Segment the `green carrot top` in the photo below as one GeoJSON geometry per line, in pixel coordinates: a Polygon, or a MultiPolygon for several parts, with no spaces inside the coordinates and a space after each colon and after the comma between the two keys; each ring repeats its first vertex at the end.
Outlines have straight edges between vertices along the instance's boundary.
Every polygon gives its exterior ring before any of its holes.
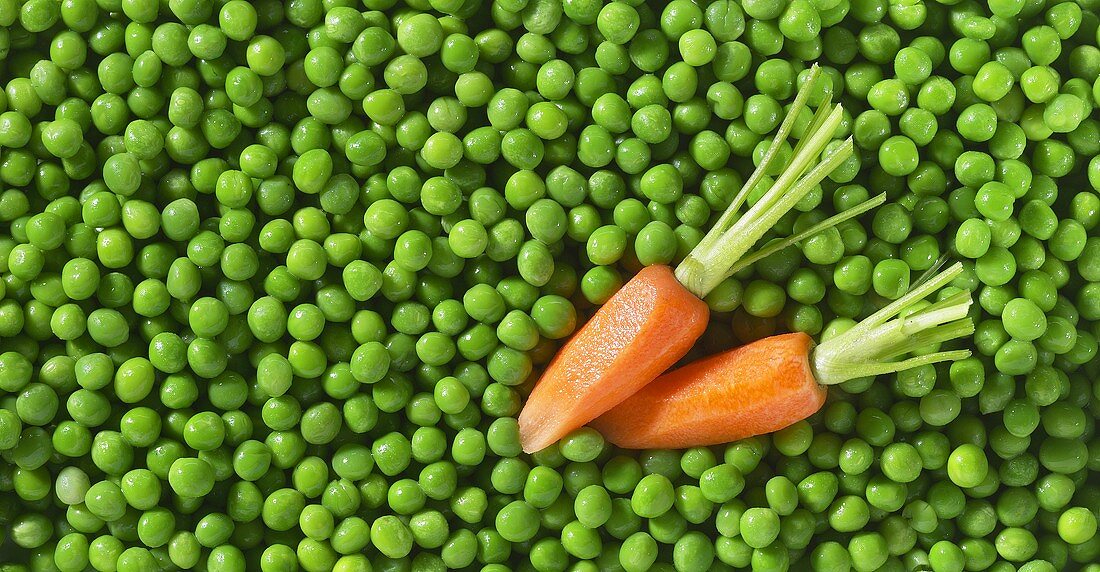
{"type": "Polygon", "coordinates": [[[853,142],[851,136],[839,145],[828,148],[843,120],[843,109],[840,104],[832,105],[830,96],[818,108],[810,124],[782,167],[781,173],[769,186],[766,192],[743,214],[738,216],[739,210],[772,168],[820,76],[820,70],[815,63],[807,80],[800,89],[776,135],[756,168],[715,224],[702,240],[676,268],[675,275],[683,286],[702,299],[729,276],[774,253],[844,221],[859,215],[883,203],[886,195],[877,196],[794,235],[775,242],[745,258],[748,250],[788,212],[823,180],[853,154],[853,142]]]}

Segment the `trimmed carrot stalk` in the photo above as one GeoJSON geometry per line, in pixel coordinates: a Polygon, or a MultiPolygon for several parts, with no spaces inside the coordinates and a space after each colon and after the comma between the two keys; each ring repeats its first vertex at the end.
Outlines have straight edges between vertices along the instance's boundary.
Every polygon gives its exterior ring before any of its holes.
{"type": "Polygon", "coordinates": [[[961,291],[913,312],[913,305],[948,283],[963,270],[958,263],[845,332],[816,346],[808,335],[796,333],[773,336],[692,363],[665,374],[591,423],[609,441],[623,448],[684,448],[724,443],[783,429],[816,413],[826,401],[827,386],[852,379],[900,371],[926,364],[963,359],[971,354],[965,350],[936,352],[898,361],[892,360],[911,351],[973,333],[973,324],[967,316],[971,300],[969,292],[961,291]],[[912,311],[903,317],[894,317],[906,311],[912,311]]]}
{"type": "Polygon", "coordinates": [[[705,329],[709,318],[708,306],[679,283],[668,266],[654,265],[643,269],[593,315],[581,331],[558,352],[524,406],[518,421],[524,450],[530,452],[541,450],[630,396],[670,367],[687,353],[705,329]]]}
{"type": "MultiPolygon", "coordinates": [[[[786,213],[854,152],[851,138],[834,147],[827,149],[844,116],[840,105],[822,104],[779,175],[755,204],[739,218],[736,213],[768,172],[806,103],[820,72],[815,65],[757,168],[712,229],[675,270],[665,266],[650,267],[637,274],[594,315],[559,352],[535,386],[519,417],[521,442],[525,452],[537,452],[610,409],[657,377],[686,354],[705,328],[709,312],[702,299],[729,276],[760,258],[747,253],[786,213]]],[[[830,218],[798,235],[769,244],[761,253],[768,254],[862,213],[884,202],[884,194],[830,218]]]]}

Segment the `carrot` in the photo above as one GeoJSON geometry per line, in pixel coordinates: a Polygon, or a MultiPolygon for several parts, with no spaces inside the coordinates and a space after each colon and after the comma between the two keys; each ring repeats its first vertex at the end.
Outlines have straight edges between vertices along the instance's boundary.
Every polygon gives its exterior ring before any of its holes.
{"type": "Polygon", "coordinates": [[[707,326],[709,314],[707,304],[679,285],[668,266],[654,265],[643,269],[603,306],[559,352],[552,361],[524,407],[519,418],[521,435],[525,451],[537,451],[553,443],[566,433],[588,422],[600,412],[606,411],[640,389],[675,363],[688,351],[707,326]]]}
{"type": "Polygon", "coordinates": [[[962,290],[926,307],[914,306],[962,272],[958,263],[845,332],[815,346],[810,336],[800,333],[776,335],[692,363],[663,375],[591,423],[609,441],[623,448],[684,448],[724,443],[785,428],[816,413],[826,401],[827,386],[857,378],[895,372],[927,364],[962,359],[971,354],[965,350],[928,353],[900,361],[891,361],[900,355],[973,333],[973,324],[967,316],[971,301],[970,293],[962,290]]]}
{"type": "Polygon", "coordinates": [[[659,377],[647,387],[591,423],[609,441],[624,448],[680,448],[721,443],[778,430],[817,411],[825,401],[826,389],[814,381],[809,360],[813,340],[805,334],[795,333],[769,337],[750,344],[698,360],[659,377]]]}
{"type": "Polygon", "coordinates": [[[657,264],[638,273],[581,328],[550,363],[535,386],[518,418],[523,451],[539,451],[631,396],[684,356],[704,330],[710,312],[702,299],[727,278],[753,262],[877,206],[886,198],[882,194],[797,234],[771,243],[750,257],[745,254],[783,216],[854,152],[851,138],[835,146],[828,147],[844,116],[840,105],[821,104],[775,181],[766,178],[807,102],[820,71],[814,66],[762,160],[711,230],[675,269],[657,264]],[[768,189],[741,217],[737,214],[753,190],[765,183],[768,189]]]}

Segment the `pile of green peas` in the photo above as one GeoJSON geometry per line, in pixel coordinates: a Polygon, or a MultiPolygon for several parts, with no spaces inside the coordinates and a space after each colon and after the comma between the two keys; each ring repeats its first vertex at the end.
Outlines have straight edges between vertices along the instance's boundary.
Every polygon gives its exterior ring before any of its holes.
{"type": "MultiPolygon", "coordinates": [[[[461,570],[562,572],[676,570],[1100,572],[1100,441],[1095,432],[1100,409],[1100,4],[1095,0],[670,0],[0,0],[0,572],[141,572],[156,570],[355,572],[461,570]],[[681,451],[619,451],[587,427],[534,455],[521,454],[515,418],[540,369],[578,326],[643,265],[677,263],[697,244],[763,155],[812,61],[827,77],[810,102],[840,101],[858,152],[775,226],[774,236],[786,236],[885,191],[888,204],[767,258],[726,280],[706,300],[714,314],[698,355],[788,330],[828,339],[906,291],[946,256],[964,261],[967,271],[952,286],[974,292],[972,358],[840,385],[820,414],[769,436],[681,451]]],[[[794,123],[796,139],[812,120],[808,112],[794,123]]]]}

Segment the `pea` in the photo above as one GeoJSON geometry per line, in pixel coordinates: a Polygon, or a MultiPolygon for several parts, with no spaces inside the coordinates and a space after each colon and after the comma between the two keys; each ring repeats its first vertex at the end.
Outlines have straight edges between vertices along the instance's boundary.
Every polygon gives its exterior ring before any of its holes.
{"type": "Polygon", "coordinates": [[[522,501],[514,501],[501,509],[496,518],[496,528],[505,539],[515,543],[532,538],[539,528],[539,521],[538,514],[532,506],[522,501]]]}

